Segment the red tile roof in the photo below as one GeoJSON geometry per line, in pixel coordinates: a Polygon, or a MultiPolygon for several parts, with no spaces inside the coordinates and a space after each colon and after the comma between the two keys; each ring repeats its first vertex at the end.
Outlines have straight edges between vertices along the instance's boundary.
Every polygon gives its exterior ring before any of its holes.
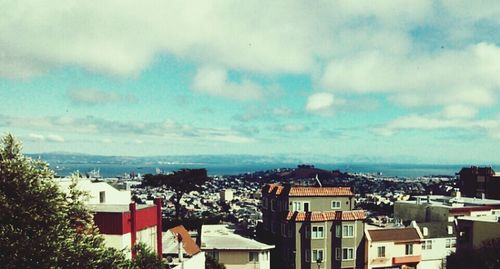
{"type": "Polygon", "coordinates": [[[186,229],[181,225],[180,225],[173,228],[169,229],[170,232],[175,235],[179,237],[179,235],[183,243],[183,247],[186,253],[190,256],[192,256],[202,251],[200,249],[198,246],[191,237],[186,229]]]}
{"type": "Polygon", "coordinates": [[[325,221],[338,220],[347,221],[362,220],[366,218],[366,213],[362,210],[356,210],[354,211],[334,211],[312,212],[289,212],[286,219],[288,220],[301,222],[302,221],[309,221],[314,222],[325,221]]]}
{"type": "Polygon", "coordinates": [[[350,187],[291,187],[290,191],[288,196],[292,197],[295,196],[353,196],[353,194],[350,187]]]}
{"type": "Polygon", "coordinates": [[[420,241],[421,239],[420,235],[417,230],[418,229],[411,227],[406,228],[399,228],[383,229],[379,229],[367,230],[368,233],[372,241],[393,241],[397,242],[408,241],[420,241]]]}
{"type": "Polygon", "coordinates": [[[296,186],[286,187],[282,185],[278,184],[267,184],[267,193],[273,193],[274,191],[277,196],[283,194],[289,197],[310,197],[333,196],[352,196],[354,195],[350,187],[302,187],[296,186]]]}

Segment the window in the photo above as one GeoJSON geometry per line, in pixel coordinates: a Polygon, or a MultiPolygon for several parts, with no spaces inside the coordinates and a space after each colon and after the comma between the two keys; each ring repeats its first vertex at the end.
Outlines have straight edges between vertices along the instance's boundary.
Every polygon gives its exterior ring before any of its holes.
{"type": "Polygon", "coordinates": [[[422,245],[422,250],[431,250],[432,248],[432,240],[425,240],[422,245]]]}
{"type": "Polygon", "coordinates": [[[319,260],[324,261],[325,261],[324,257],[324,253],[323,249],[313,249],[312,252],[312,258],[311,262],[315,262],[319,260]]]}
{"type": "Polygon", "coordinates": [[[310,211],[309,204],[310,206],[309,202],[305,202],[303,203],[304,211],[305,212],[309,212],[310,211]]]}
{"type": "Polygon", "coordinates": [[[445,247],[448,248],[455,248],[456,246],[456,239],[446,239],[445,247]]]}
{"type": "Polygon", "coordinates": [[[342,202],[338,201],[335,200],[331,202],[331,209],[341,209],[341,203],[342,202]]]}
{"type": "Polygon", "coordinates": [[[456,247],[456,239],[451,239],[451,247],[454,248],[456,247]]]}
{"type": "Polygon", "coordinates": [[[342,260],[353,260],[354,258],[354,249],[352,248],[343,248],[342,251],[342,260]]]}
{"type": "Polygon", "coordinates": [[[287,224],[285,223],[281,223],[281,234],[283,237],[287,237],[287,224]]]}
{"type": "Polygon", "coordinates": [[[292,203],[292,211],[301,211],[302,209],[302,202],[298,202],[296,201],[292,203]]]}
{"type": "Polygon", "coordinates": [[[307,226],[304,228],[305,232],[305,238],[307,239],[311,238],[311,230],[309,226],[307,226]]]}
{"type": "Polygon", "coordinates": [[[406,244],[405,251],[405,255],[413,255],[413,244],[406,244]]]}
{"type": "Polygon", "coordinates": [[[271,209],[272,211],[276,211],[276,200],[272,199],[274,200],[271,200],[271,209]]]}
{"type": "Polygon", "coordinates": [[[216,261],[219,261],[219,255],[218,251],[208,251],[207,250],[206,255],[209,256],[216,261]]]}
{"type": "Polygon", "coordinates": [[[312,226],[312,239],[323,239],[324,237],[324,226],[312,226]]]}
{"type": "Polygon", "coordinates": [[[354,225],[350,224],[348,225],[343,225],[343,231],[342,235],[344,238],[347,237],[353,237],[354,235],[354,225]]]}
{"type": "Polygon", "coordinates": [[[100,203],[105,203],[106,198],[105,193],[105,191],[100,191],[99,194],[99,199],[100,203]]]}
{"type": "Polygon", "coordinates": [[[378,248],[378,257],[385,257],[385,246],[381,246],[379,247],[378,248]]]}
{"type": "Polygon", "coordinates": [[[267,252],[261,252],[262,256],[262,260],[265,261],[267,261],[269,258],[269,253],[267,252]]]}
{"type": "Polygon", "coordinates": [[[335,248],[335,254],[336,260],[341,260],[341,249],[339,248],[335,248]]]}
{"type": "Polygon", "coordinates": [[[341,237],[341,233],[342,233],[341,227],[340,225],[336,225],[335,228],[336,237],[339,238],[341,237]]]}
{"type": "Polygon", "coordinates": [[[445,248],[451,248],[451,239],[446,239],[445,244],[445,248]]]}
{"type": "Polygon", "coordinates": [[[304,252],[305,256],[304,254],[305,257],[305,261],[307,262],[310,262],[310,253],[309,249],[305,249],[305,254],[304,252]]]}
{"type": "Polygon", "coordinates": [[[258,262],[259,260],[259,254],[260,253],[251,251],[250,253],[249,251],[249,261],[252,262],[258,262]]]}

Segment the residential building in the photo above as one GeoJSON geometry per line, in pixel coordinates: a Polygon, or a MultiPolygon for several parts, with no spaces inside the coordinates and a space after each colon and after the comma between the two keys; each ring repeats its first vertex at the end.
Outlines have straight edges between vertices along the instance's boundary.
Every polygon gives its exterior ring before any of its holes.
{"type": "MultiPolygon", "coordinates": [[[[87,193],[89,197],[87,204],[94,214],[94,221],[100,232],[104,237],[106,245],[120,250],[124,249],[127,256],[132,257],[136,256],[132,246],[140,242],[149,247],[161,256],[162,250],[161,229],[162,231],[162,202],[158,198],[153,205],[136,205],[136,203],[131,201],[131,195],[130,191],[122,190],[118,190],[105,182],[92,181],[88,179],[81,179],[77,181],[76,188],[87,193]]],[[[63,191],[69,192],[69,187],[72,183],[71,179],[66,178],[57,180],[63,191]]]]}
{"type": "Polygon", "coordinates": [[[463,195],[467,197],[471,197],[492,199],[496,199],[500,200],[500,174],[495,172],[492,167],[480,167],[472,166],[468,168],[462,168],[458,174],[459,178],[458,184],[463,195]]]}
{"type": "Polygon", "coordinates": [[[277,248],[272,252],[273,268],[362,268],[364,258],[363,251],[363,221],[366,217],[364,211],[353,210],[354,206],[354,195],[350,187],[328,187],[298,186],[274,184],[267,184],[262,191],[263,233],[260,237],[267,242],[275,244],[277,248]]]}
{"type": "Polygon", "coordinates": [[[231,228],[224,224],[218,225],[203,225],[201,231],[201,248],[207,255],[224,264],[227,269],[270,269],[270,252],[274,247],[273,245],[269,245],[235,234],[231,228]]]}
{"type": "Polygon", "coordinates": [[[454,227],[451,223],[436,222],[417,223],[423,237],[422,248],[422,259],[419,265],[420,268],[429,269],[439,269],[446,268],[446,257],[456,251],[456,239],[454,227]]]}
{"type": "Polygon", "coordinates": [[[163,233],[163,255],[171,268],[176,269],[205,269],[205,253],[201,251],[201,250],[184,227],[185,226],[180,225],[175,227],[174,227],[163,233]]]}
{"type": "Polygon", "coordinates": [[[460,216],[472,216],[489,212],[496,209],[500,209],[500,200],[485,199],[481,199],[466,197],[462,197],[459,191],[457,191],[454,196],[431,195],[425,196],[417,196],[413,198],[416,200],[400,201],[396,201],[394,205],[394,218],[405,221],[410,221],[414,220],[418,223],[423,222],[452,222],[456,218],[460,216]]]}
{"type": "Polygon", "coordinates": [[[225,189],[220,191],[220,201],[226,203],[232,201],[234,199],[233,190],[231,189],[225,189]]]}
{"type": "Polygon", "coordinates": [[[420,263],[422,260],[422,247],[423,237],[417,227],[400,227],[398,228],[390,228],[368,229],[365,230],[365,259],[364,268],[367,269],[384,268],[411,269],[422,268],[427,269],[427,267],[421,266],[420,263]]]}
{"type": "Polygon", "coordinates": [[[468,251],[473,248],[476,249],[481,247],[487,241],[495,239],[500,239],[500,210],[491,211],[491,214],[487,214],[472,216],[459,217],[457,220],[457,253],[468,251]]]}

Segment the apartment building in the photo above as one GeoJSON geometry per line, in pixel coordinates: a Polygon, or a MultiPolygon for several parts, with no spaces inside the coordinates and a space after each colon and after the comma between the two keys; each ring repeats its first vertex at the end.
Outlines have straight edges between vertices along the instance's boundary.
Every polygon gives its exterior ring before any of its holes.
{"type": "Polygon", "coordinates": [[[456,251],[456,239],[454,225],[450,223],[436,222],[417,223],[424,240],[421,245],[422,247],[422,259],[419,265],[420,268],[431,269],[439,269],[446,268],[446,262],[447,256],[456,251]]]}
{"type": "Polygon", "coordinates": [[[462,168],[458,174],[459,178],[458,184],[463,195],[467,197],[471,197],[493,199],[500,199],[500,174],[496,173],[491,167],[479,167],[474,166],[466,168],[462,168]]]}
{"type": "Polygon", "coordinates": [[[422,259],[422,247],[423,237],[417,227],[400,227],[398,228],[367,229],[365,232],[365,255],[366,255],[364,268],[367,269],[407,269],[426,268],[428,267],[418,266],[422,259]]]}
{"type": "Polygon", "coordinates": [[[361,268],[364,260],[363,249],[363,221],[366,217],[364,211],[354,210],[354,195],[350,187],[328,187],[298,186],[274,184],[268,184],[262,190],[263,233],[260,238],[276,245],[276,249],[272,253],[272,268],[291,268],[295,269],[304,268],[361,268]]]}

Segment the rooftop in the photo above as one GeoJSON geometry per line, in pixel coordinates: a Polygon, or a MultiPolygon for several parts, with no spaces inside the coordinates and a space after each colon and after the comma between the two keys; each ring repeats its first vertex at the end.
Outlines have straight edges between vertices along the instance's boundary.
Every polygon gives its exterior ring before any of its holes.
{"type": "Polygon", "coordinates": [[[415,196],[416,200],[398,201],[396,203],[416,204],[420,200],[421,205],[428,205],[446,207],[448,208],[465,207],[494,206],[500,206],[500,200],[487,199],[464,197],[457,197],[438,195],[431,195],[429,196],[415,196]],[[429,197],[429,203],[427,200],[429,197]]]}
{"type": "Polygon", "coordinates": [[[317,222],[322,221],[341,220],[345,221],[364,220],[366,217],[365,211],[361,210],[357,210],[355,211],[333,211],[311,212],[289,212],[286,219],[293,221],[306,221],[317,222]]]}
{"type": "Polygon", "coordinates": [[[266,187],[268,193],[273,193],[274,191],[277,196],[282,194],[286,195],[290,197],[306,197],[329,196],[352,196],[354,195],[350,187],[324,187],[306,186],[308,187],[300,186],[285,186],[278,184],[268,184],[266,187]]]}
{"type": "Polygon", "coordinates": [[[460,220],[465,220],[483,222],[496,222],[500,223],[500,215],[484,215],[480,216],[465,216],[457,218],[460,220]]]}
{"type": "Polygon", "coordinates": [[[223,224],[217,225],[203,225],[201,233],[201,240],[202,246],[200,247],[204,250],[216,249],[221,250],[267,250],[275,248],[273,245],[267,245],[251,239],[243,237],[234,233],[234,230],[230,229],[227,225],[223,224]]]}
{"type": "Polygon", "coordinates": [[[407,242],[414,241],[419,241],[422,239],[417,229],[413,227],[408,227],[406,228],[401,228],[379,229],[367,230],[367,235],[372,239],[370,240],[374,242],[383,241],[407,242]]]}
{"type": "Polygon", "coordinates": [[[198,246],[189,234],[189,232],[181,225],[175,227],[170,229],[166,232],[164,232],[163,241],[163,253],[178,253],[178,242],[179,238],[182,242],[182,244],[184,251],[184,253],[190,256],[193,256],[201,251],[198,246]]]}
{"type": "Polygon", "coordinates": [[[453,223],[439,222],[421,222],[417,224],[420,228],[422,232],[423,237],[427,239],[428,238],[442,238],[455,237],[454,230],[455,228],[453,223]],[[424,232],[424,228],[427,228],[427,236],[424,232]]]}
{"type": "MultiPolygon", "coordinates": [[[[96,212],[101,212],[118,213],[129,212],[129,205],[121,204],[90,204],[89,207],[91,211],[96,212]]],[[[150,207],[154,207],[156,205],[136,204],[136,209],[138,210],[150,207]]]]}

